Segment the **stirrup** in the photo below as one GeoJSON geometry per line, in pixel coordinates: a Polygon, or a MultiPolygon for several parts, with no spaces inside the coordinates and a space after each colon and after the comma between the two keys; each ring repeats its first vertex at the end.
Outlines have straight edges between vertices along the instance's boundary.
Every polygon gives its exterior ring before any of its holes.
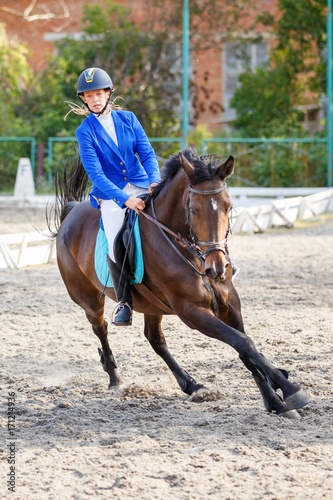
{"type": "Polygon", "coordinates": [[[126,302],[118,302],[112,312],[111,319],[112,324],[116,325],[117,326],[131,326],[132,322],[132,309],[130,305],[126,302]]]}
{"type": "Polygon", "coordinates": [[[230,261],[233,273],[231,280],[234,281],[234,280],[240,271],[240,267],[239,269],[238,266],[232,261],[230,261]]]}

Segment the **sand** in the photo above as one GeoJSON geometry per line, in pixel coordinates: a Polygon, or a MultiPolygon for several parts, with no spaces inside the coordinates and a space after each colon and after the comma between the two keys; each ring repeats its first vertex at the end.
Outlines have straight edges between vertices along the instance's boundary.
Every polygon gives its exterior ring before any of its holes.
{"type": "MultiPolygon", "coordinates": [[[[132,328],[110,328],[110,343],[117,360],[124,385],[116,390],[107,391],[108,378],[99,361],[97,350],[99,342],[93,333],[83,311],[70,300],[55,263],[0,273],[1,395],[1,497],[15,499],[169,499],[262,499],[273,500],[333,498],[333,403],[332,399],[333,297],[332,269],[333,257],[333,219],[327,217],[314,223],[294,229],[271,230],[259,235],[232,235],[229,244],[232,258],[242,269],[235,282],[241,298],[246,330],[261,351],[276,365],[289,371],[291,380],[298,382],[314,401],[299,411],[302,419],[295,421],[267,413],[252,377],[231,348],[188,328],[176,317],[164,317],[164,331],[171,351],[183,368],[208,389],[201,394],[190,397],[182,393],[169,370],[153,351],[143,335],[143,317],[136,312],[132,328]],[[8,491],[10,473],[15,484],[15,492],[8,491]]],[[[31,222],[44,227],[44,211],[40,209],[15,210],[0,206],[0,234],[32,231],[31,222]]],[[[105,315],[109,318],[114,303],[108,299],[105,315]]]]}

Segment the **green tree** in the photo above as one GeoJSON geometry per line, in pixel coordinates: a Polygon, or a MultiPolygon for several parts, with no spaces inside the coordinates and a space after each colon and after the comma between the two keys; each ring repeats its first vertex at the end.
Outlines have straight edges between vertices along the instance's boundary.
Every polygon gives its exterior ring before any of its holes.
{"type": "Polygon", "coordinates": [[[7,36],[4,24],[0,24],[0,58],[2,78],[0,84],[0,90],[2,98],[7,104],[14,104],[16,100],[20,98],[21,92],[26,89],[32,76],[32,72],[27,61],[28,51],[27,47],[15,41],[10,40],[7,36]]]}
{"type": "MultiPolygon", "coordinates": [[[[254,71],[248,70],[239,77],[240,86],[237,88],[231,103],[237,114],[235,125],[242,137],[302,137],[305,133],[301,126],[302,114],[298,109],[310,97],[311,101],[318,101],[326,87],[325,49],[326,39],[325,19],[326,9],[326,0],[300,0],[296,2],[289,0],[278,0],[278,15],[274,16],[265,12],[259,15],[257,21],[271,29],[271,34],[274,35],[271,49],[269,66],[258,68],[254,71]]],[[[255,182],[261,185],[279,185],[283,186],[298,185],[307,181],[306,175],[319,185],[325,177],[325,160],[321,145],[308,147],[305,151],[300,147],[297,154],[294,144],[291,155],[287,145],[271,145],[259,151],[247,167],[249,174],[255,182]],[[274,164],[274,176],[272,167],[274,164]]]]}
{"type": "Polygon", "coordinates": [[[271,70],[264,68],[258,68],[255,72],[247,71],[239,76],[240,87],[237,88],[231,101],[231,106],[237,111],[237,118],[234,126],[241,131],[242,135],[249,137],[258,137],[289,136],[293,134],[302,134],[300,123],[301,113],[295,109],[294,104],[297,93],[297,85],[292,85],[288,73],[282,68],[278,68],[271,70]]]}
{"type": "Polygon", "coordinates": [[[278,0],[279,17],[275,17],[268,13],[264,13],[258,16],[258,21],[271,29],[276,37],[277,43],[272,52],[271,57],[273,66],[283,66],[288,73],[290,78],[294,82],[301,79],[304,91],[309,89],[316,93],[325,92],[326,88],[326,16],[327,0],[299,0],[295,2],[288,0],[278,0]]]}
{"type": "Polygon", "coordinates": [[[289,0],[278,0],[278,16],[274,17],[266,11],[258,16],[257,22],[270,27],[275,40],[270,51],[270,66],[265,68],[259,68],[255,71],[248,70],[239,77],[240,86],[236,91],[230,104],[237,110],[237,119],[234,126],[246,135],[259,136],[300,134],[300,121],[302,114],[296,111],[296,107],[305,103],[308,93],[312,92],[312,100],[318,100],[320,95],[324,91],[326,83],[324,70],[325,66],[325,53],[324,49],[326,40],[325,25],[325,18],[326,0],[300,0],[296,3],[289,0]]]}
{"type": "Polygon", "coordinates": [[[124,100],[117,103],[126,109],[131,109],[136,113],[148,134],[153,137],[171,133],[174,129],[180,131],[177,116],[177,110],[180,104],[180,82],[179,73],[176,63],[179,57],[176,48],[176,43],[172,42],[166,33],[165,28],[155,31],[147,26],[145,30],[130,19],[130,11],[122,6],[108,1],[104,7],[86,4],[84,7],[83,26],[84,35],[82,40],[65,39],[57,44],[60,54],[60,62],[66,77],[65,94],[70,101],[74,99],[77,78],[84,68],[96,66],[104,68],[112,77],[115,88],[115,95],[121,96],[124,100]]]}
{"type": "MultiPolygon", "coordinates": [[[[113,2],[107,2],[103,7],[96,5],[85,5],[83,19],[84,38],[80,42],[69,38],[58,43],[63,67],[67,75],[68,97],[73,94],[77,75],[84,67],[101,66],[107,70],[113,78],[117,94],[124,98],[124,107],[133,110],[138,116],[149,136],[181,135],[180,121],[182,101],[181,102],[182,19],[183,0],[145,0],[144,5],[145,17],[140,25],[132,10],[113,2]]],[[[230,36],[244,4],[248,4],[248,0],[227,0],[222,4],[217,0],[190,0],[191,24],[191,49],[203,51],[222,43],[223,39],[230,36]],[[217,40],[216,32],[220,33],[217,40]]],[[[191,85],[196,120],[207,106],[219,112],[218,104],[209,100],[209,77],[205,86],[197,85],[194,75],[191,85]]]]}
{"type": "MultiPolygon", "coordinates": [[[[0,24],[0,63],[1,71],[0,94],[0,112],[1,116],[0,127],[0,137],[21,137],[31,135],[29,124],[23,119],[15,115],[15,108],[19,106],[22,95],[29,86],[32,79],[32,72],[27,61],[28,51],[25,45],[19,44],[18,42],[9,40],[6,33],[5,26],[0,24]]],[[[14,183],[18,160],[21,156],[29,156],[29,144],[22,142],[6,142],[0,141],[0,177],[1,181],[0,190],[4,190],[14,183]]]]}

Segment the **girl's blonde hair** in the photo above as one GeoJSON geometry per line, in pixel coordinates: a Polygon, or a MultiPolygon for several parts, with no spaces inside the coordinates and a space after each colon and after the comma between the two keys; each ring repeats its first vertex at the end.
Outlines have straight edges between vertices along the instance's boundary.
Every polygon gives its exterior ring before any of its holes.
{"type": "MultiPolygon", "coordinates": [[[[90,113],[89,109],[86,106],[77,104],[69,101],[64,101],[69,105],[70,109],[65,116],[64,119],[66,121],[67,116],[72,112],[78,115],[88,116],[90,113]]],[[[122,110],[123,108],[115,102],[119,99],[125,100],[120,96],[117,96],[114,100],[110,101],[109,105],[111,109],[113,109],[122,110]]]]}

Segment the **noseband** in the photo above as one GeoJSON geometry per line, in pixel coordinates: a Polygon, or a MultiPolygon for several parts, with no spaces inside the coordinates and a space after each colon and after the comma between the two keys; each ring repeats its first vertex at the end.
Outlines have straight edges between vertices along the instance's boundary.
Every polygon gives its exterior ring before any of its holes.
{"type": "Polygon", "coordinates": [[[189,194],[192,193],[202,195],[214,195],[219,193],[225,190],[227,187],[226,181],[224,184],[219,188],[211,190],[202,190],[196,189],[191,186],[188,187],[188,194],[186,203],[187,209],[187,219],[186,223],[189,224],[189,230],[192,241],[198,250],[200,250],[200,257],[206,257],[211,253],[215,251],[221,251],[225,254],[228,253],[227,246],[227,238],[229,231],[229,225],[228,230],[224,239],[220,241],[201,241],[197,239],[192,228],[190,217],[190,210],[189,208],[190,198],[189,194]],[[209,247],[206,251],[202,252],[200,246],[201,245],[209,247]]]}

